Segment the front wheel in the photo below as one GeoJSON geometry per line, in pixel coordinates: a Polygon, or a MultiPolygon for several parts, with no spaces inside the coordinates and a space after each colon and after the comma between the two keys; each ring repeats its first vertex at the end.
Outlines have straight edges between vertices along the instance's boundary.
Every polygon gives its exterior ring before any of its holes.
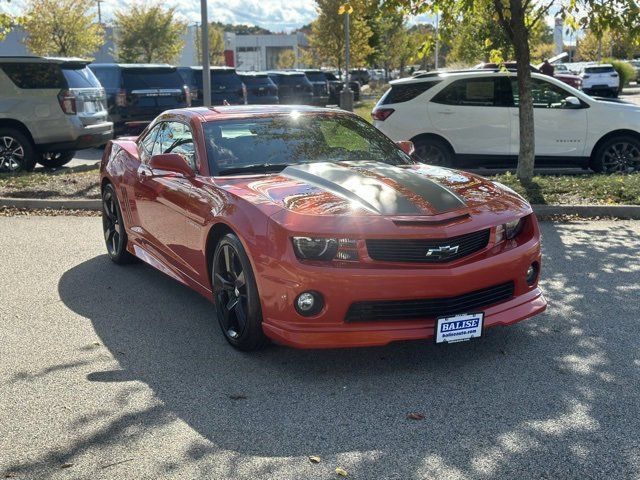
{"type": "Polygon", "coordinates": [[[636,171],[640,171],[640,141],[634,137],[630,136],[615,137],[607,141],[600,146],[593,156],[590,165],[593,170],[600,173],[628,173],[636,171]]]}
{"type": "Polygon", "coordinates": [[[450,167],[453,163],[453,153],[448,145],[442,140],[435,138],[427,138],[425,139],[419,139],[414,142],[415,150],[414,154],[423,162],[432,165],[450,167]]]}
{"type": "Polygon", "coordinates": [[[38,163],[39,163],[46,168],[59,168],[65,165],[71,161],[75,155],[76,151],[67,151],[65,152],[47,152],[42,154],[38,163]]]}
{"type": "Polygon", "coordinates": [[[262,329],[262,311],[256,282],[249,259],[239,239],[233,234],[227,234],[219,242],[214,253],[212,269],[212,282],[216,313],[223,333],[228,342],[234,347],[243,351],[250,351],[260,349],[269,342],[262,329]]]}

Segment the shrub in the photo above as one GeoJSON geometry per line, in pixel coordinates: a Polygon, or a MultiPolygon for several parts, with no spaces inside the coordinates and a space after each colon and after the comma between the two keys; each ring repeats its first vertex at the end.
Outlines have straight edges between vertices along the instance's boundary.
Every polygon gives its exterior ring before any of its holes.
{"type": "Polygon", "coordinates": [[[619,60],[611,59],[603,59],[603,63],[610,63],[618,73],[620,80],[620,88],[628,85],[631,80],[635,80],[636,73],[634,69],[628,62],[619,60]]]}

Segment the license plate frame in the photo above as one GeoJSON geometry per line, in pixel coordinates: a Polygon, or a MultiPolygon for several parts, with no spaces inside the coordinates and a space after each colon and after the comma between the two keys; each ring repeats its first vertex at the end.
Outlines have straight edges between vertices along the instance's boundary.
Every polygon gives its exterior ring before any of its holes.
{"type": "Polygon", "coordinates": [[[465,313],[444,317],[440,317],[436,319],[434,339],[436,344],[447,343],[456,343],[470,340],[474,338],[481,338],[484,327],[484,312],[476,312],[474,313],[465,313]],[[444,325],[449,326],[443,330],[444,325]],[[459,325],[457,322],[461,322],[459,325]]]}

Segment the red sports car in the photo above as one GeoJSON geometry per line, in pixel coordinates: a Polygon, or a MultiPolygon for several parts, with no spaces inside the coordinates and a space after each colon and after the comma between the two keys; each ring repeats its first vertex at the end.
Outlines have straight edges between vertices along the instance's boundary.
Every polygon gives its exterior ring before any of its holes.
{"type": "Polygon", "coordinates": [[[512,324],[543,311],[547,303],[538,285],[541,261],[538,221],[527,202],[507,187],[471,174],[418,163],[411,158],[411,142],[394,143],[359,116],[337,110],[306,107],[224,107],[169,110],[153,121],[139,137],[114,140],[106,147],[101,166],[104,235],[109,256],[115,263],[126,263],[137,257],[210,299],[225,337],[236,349],[253,350],[271,340],[294,347],[317,348],[383,345],[393,341],[434,338],[436,342],[453,342],[479,337],[487,327],[512,324]]]}

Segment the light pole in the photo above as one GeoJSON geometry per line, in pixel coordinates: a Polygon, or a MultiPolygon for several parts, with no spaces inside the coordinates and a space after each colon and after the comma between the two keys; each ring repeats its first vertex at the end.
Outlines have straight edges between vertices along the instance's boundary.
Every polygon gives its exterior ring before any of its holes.
{"type": "Polygon", "coordinates": [[[201,26],[202,24],[201,33],[202,54],[203,78],[203,105],[208,107],[211,106],[211,89],[210,66],[209,49],[208,26],[208,21],[207,0],[201,0],[201,26]]]}
{"type": "Polygon", "coordinates": [[[436,9],[435,30],[435,58],[434,63],[435,69],[436,71],[439,67],[439,13],[436,9]]]}
{"type": "Polygon", "coordinates": [[[354,94],[350,87],[350,76],[349,72],[350,68],[350,13],[352,13],[353,9],[348,3],[340,7],[338,14],[344,14],[345,46],[345,66],[346,70],[344,86],[340,94],[340,107],[344,110],[353,111],[354,94]]]}

